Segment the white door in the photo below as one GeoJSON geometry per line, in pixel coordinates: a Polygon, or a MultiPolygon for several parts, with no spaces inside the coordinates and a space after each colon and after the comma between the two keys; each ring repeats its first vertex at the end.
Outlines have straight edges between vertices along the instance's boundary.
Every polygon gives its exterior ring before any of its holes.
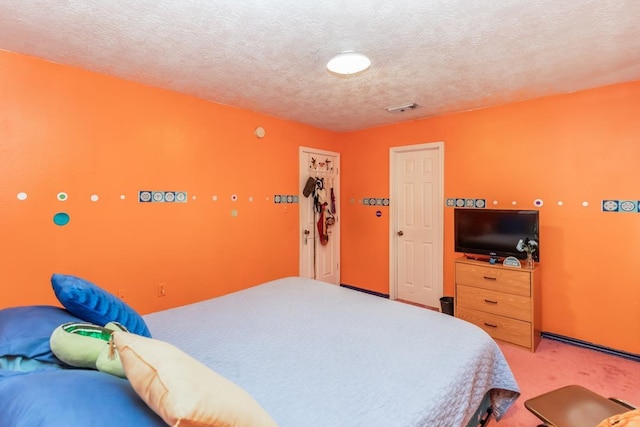
{"type": "Polygon", "coordinates": [[[405,300],[432,307],[439,307],[439,300],[443,292],[443,165],[443,154],[444,148],[442,142],[392,148],[390,158],[391,181],[390,260],[390,298],[405,300]]]}
{"type": "Polygon", "coordinates": [[[299,169],[300,241],[300,276],[312,278],[329,283],[339,285],[340,281],[339,267],[340,255],[340,208],[339,204],[340,184],[339,176],[340,158],[339,153],[301,147],[299,154],[299,169]],[[314,190],[305,197],[304,189],[311,178],[314,190]]]}

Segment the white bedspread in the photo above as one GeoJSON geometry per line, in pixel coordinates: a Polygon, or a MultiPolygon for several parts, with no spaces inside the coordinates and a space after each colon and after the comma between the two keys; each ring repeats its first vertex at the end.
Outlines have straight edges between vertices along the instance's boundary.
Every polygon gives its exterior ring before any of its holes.
{"type": "Polygon", "coordinates": [[[485,332],[471,324],[447,315],[309,279],[291,277],[273,281],[246,290],[209,300],[144,316],[154,337],[172,343],[249,392],[282,427],[407,427],[411,426],[450,427],[466,425],[487,391],[492,390],[495,414],[498,420],[519,395],[518,386],[498,346],[485,332]]]}

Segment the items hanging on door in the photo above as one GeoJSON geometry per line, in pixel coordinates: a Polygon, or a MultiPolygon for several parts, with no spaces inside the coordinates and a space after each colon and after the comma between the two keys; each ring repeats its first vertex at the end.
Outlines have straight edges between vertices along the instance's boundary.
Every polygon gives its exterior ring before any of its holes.
{"type": "Polygon", "coordinates": [[[323,245],[327,244],[329,239],[329,227],[335,224],[335,219],[333,209],[335,209],[335,202],[331,200],[331,194],[333,194],[333,188],[330,189],[330,193],[328,194],[325,184],[325,178],[316,178],[316,186],[314,194],[314,209],[319,214],[319,218],[317,222],[317,227],[320,239],[320,243],[323,245]]]}
{"type": "MultiPolygon", "coordinates": [[[[313,206],[314,212],[318,214],[318,219],[316,224],[321,245],[326,245],[329,240],[329,227],[335,224],[335,215],[337,211],[336,204],[335,194],[333,186],[333,177],[329,177],[326,181],[325,177],[310,176],[306,182],[303,190],[303,194],[306,198],[313,194],[313,206]]],[[[318,163],[315,158],[312,157],[310,167],[312,173],[322,171],[331,173],[334,169],[330,166],[332,162],[328,159],[323,162],[318,163]]]]}

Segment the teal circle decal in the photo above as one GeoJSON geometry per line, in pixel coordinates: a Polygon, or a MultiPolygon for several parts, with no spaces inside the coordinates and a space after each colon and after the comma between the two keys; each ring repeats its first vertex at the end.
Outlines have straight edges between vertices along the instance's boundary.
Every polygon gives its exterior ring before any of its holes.
{"type": "Polygon", "coordinates": [[[53,220],[54,223],[59,226],[63,226],[69,223],[70,218],[68,214],[63,212],[59,212],[54,215],[53,220]]]}

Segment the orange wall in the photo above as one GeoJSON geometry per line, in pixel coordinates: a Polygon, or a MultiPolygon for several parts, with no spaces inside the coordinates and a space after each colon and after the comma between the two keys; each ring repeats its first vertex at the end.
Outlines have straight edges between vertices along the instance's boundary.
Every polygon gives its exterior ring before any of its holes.
{"type": "Polygon", "coordinates": [[[298,146],[303,145],[336,151],[334,133],[210,102],[16,54],[0,51],[0,207],[0,238],[2,277],[0,307],[37,303],[56,304],[49,280],[53,272],[82,276],[115,293],[125,289],[125,299],[142,314],[211,297],[284,276],[298,274],[298,204],[273,204],[274,194],[298,194],[298,146]],[[189,203],[155,204],[138,202],[138,190],[187,190],[189,203]],[[70,214],[70,223],[60,228],[51,221],[56,211],[70,214]],[[265,139],[257,139],[252,132],[259,125],[267,131],[265,139]],[[157,297],[158,283],[166,283],[167,296],[157,297]],[[56,195],[64,190],[70,197],[65,203],[57,200],[56,195]],[[29,198],[20,202],[17,193],[26,192],[29,198]],[[97,202],[89,201],[92,194],[100,196],[97,202]],[[237,194],[239,201],[231,202],[231,194],[237,194]]]}
{"type": "MultiPolygon", "coordinates": [[[[533,201],[539,197],[545,203],[540,209],[541,233],[543,330],[635,353],[640,351],[640,213],[601,213],[601,199],[640,200],[640,81],[575,93],[355,132],[345,135],[341,151],[343,168],[342,282],[388,294],[389,210],[384,207],[381,219],[375,216],[376,209],[356,202],[366,196],[389,197],[389,147],[443,141],[445,146],[445,198],[486,198],[489,207],[512,208],[515,200],[518,208],[534,208],[533,201]]],[[[445,232],[445,294],[453,295],[453,258],[461,255],[453,253],[453,208],[444,208],[445,232]]]]}
{"type": "MultiPolygon", "coordinates": [[[[473,197],[499,201],[498,207],[531,207],[534,198],[544,199],[541,215],[544,330],[640,354],[640,291],[638,258],[640,254],[640,214],[601,213],[600,199],[640,199],[640,175],[636,172],[640,151],[640,82],[621,85],[339,135],[282,120],[19,55],[0,51],[0,242],[3,276],[1,307],[23,304],[56,303],[49,281],[52,272],[75,274],[91,280],[115,293],[125,289],[125,299],[142,314],[191,302],[298,272],[298,205],[273,204],[274,194],[298,194],[298,149],[299,145],[341,152],[342,173],[341,186],[341,282],[388,294],[388,207],[378,219],[374,209],[357,202],[364,197],[389,197],[389,147],[444,140],[445,148],[445,197],[473,197]],[[144,189],[189,191],[188,204],[145,204],[137,202],[137,192],[144,189]],[[67,227],[54,226],[52,216],[64,210],[72,217],[67,227]],[[256,126],[264,126],[268,135],[260,141],[252,134],[256,126]],[[166,283],[167,297],[157,297],[157,284],[166,283]],[[61,190],[71,197],[64,203],[55,199],[61,190]],[[21,202],[16,196],[22,190],[29,196],[21,202]],[[98,202],[89,201],[91,193],[101,196],[98,202]],[[237,203],[230,200],[232,193],[239,196],[237,203]]],[[[445,207],[445,294],[453,293],[452,209],[445,207]]]]}

